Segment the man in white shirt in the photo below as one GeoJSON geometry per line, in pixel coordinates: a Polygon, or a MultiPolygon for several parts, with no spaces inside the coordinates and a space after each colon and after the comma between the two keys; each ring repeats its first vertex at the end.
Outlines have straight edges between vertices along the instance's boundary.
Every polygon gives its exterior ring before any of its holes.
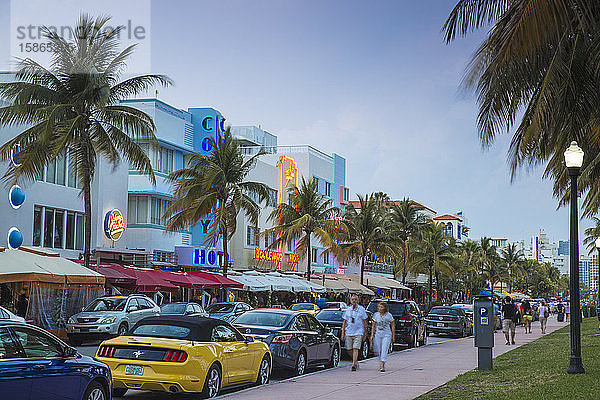
{"type": "Polygon", "coordinates": [[[358,298],[356,295],[352,295],[350,299],[351,305],[346,310],[343,317],[344,319],[342,326],[341,340],[346,342],[345,343],[347,351],[352,354],[352,371],[356,371],[359,351],[365,339],[367,330],[367,322],[368,316],[365,309],[358,302],[358,298]]]}

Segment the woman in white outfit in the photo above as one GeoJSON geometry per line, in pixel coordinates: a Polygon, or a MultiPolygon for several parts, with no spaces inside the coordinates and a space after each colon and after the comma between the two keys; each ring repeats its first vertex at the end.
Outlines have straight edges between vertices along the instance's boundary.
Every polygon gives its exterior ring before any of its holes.
{"type": "Polygon", "coordinates": [[[380,361],[380,372],[385,372],[385,362],[387,361],[387,357],[390,344],[395,334],[395,322],[393,316],[389,313],[388,304],[385,302],[379,302],[378,307],[378,312],[373,315],[372,320],[373,320],[371,332],[371,340],[373,344],[373,350],[376,356],[378,356],[380,361]]]}

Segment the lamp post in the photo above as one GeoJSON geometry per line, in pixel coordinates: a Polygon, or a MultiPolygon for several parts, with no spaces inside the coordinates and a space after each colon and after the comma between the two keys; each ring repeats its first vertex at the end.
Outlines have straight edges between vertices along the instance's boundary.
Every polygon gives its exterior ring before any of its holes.
{"type": "Polygon", "coordinates": [[[585,372],[582,362],[581,353],[581,330],[580,322],[581,318],[580,301],[579,276],[579,264],[578,213],[577,199],[578,195],[577,180],[583,161],[584,153],[574,140],[564,153],[565,162],[570,180],[570,283],[569,287],[570,291],[570,307],[571,311],[570,328],[570,339],[571,349],[570,362],[567,371],[570,374],[580,374],[585,372]]]}
{"type": "Polygon", "coordinates": [[[600,237],[598,237],[595,241],[596,248],[598,249],[598,262],[599,268],[598,279],[597,298],[597,304],[596,302],[597,309],[600,308],[600,237]]]}

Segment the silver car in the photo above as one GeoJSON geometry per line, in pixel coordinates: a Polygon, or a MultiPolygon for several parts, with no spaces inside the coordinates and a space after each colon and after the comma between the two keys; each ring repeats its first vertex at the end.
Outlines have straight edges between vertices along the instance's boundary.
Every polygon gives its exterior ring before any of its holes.
{"type": "Polygon", "coordinates": [[[112,336],[120,336],[126,334],[139,320],[152,316],[156,316],[160,314],[160,308],[153,300],[146,296],[137,294],[126,296],[110,296],[97,298],[79,313],[72,316],[68,321],[66,328],[70,342],[74,345],[80,345],[86,341],[101,339],[112,336]]]}

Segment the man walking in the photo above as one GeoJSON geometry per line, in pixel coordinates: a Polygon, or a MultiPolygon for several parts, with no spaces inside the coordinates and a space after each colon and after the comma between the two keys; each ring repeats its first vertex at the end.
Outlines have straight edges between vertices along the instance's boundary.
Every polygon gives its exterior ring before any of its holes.
{"type": "Polygon", "coordinates": [[[504,301],[504,305],[502,307],[502,312],[503,318],[502,322],[503,330],[506,340],[506,345],[515,344],[515,334],[516,324],[519,320],[519,313],[517,308],[510,297],[506,297],[504,301]]]}
{"type": "Polygon", "coordinates": [[[352,371],[356,371],[359,351],[366,336],[367,322],[368,317],[364,307],[358,304],[358,297],[353,294],[350,299],[351,305],[346,310],[343,317],[344,319],[342,326],[341,340],[345,342],[346,349],[352,357],[352,371]]]}

